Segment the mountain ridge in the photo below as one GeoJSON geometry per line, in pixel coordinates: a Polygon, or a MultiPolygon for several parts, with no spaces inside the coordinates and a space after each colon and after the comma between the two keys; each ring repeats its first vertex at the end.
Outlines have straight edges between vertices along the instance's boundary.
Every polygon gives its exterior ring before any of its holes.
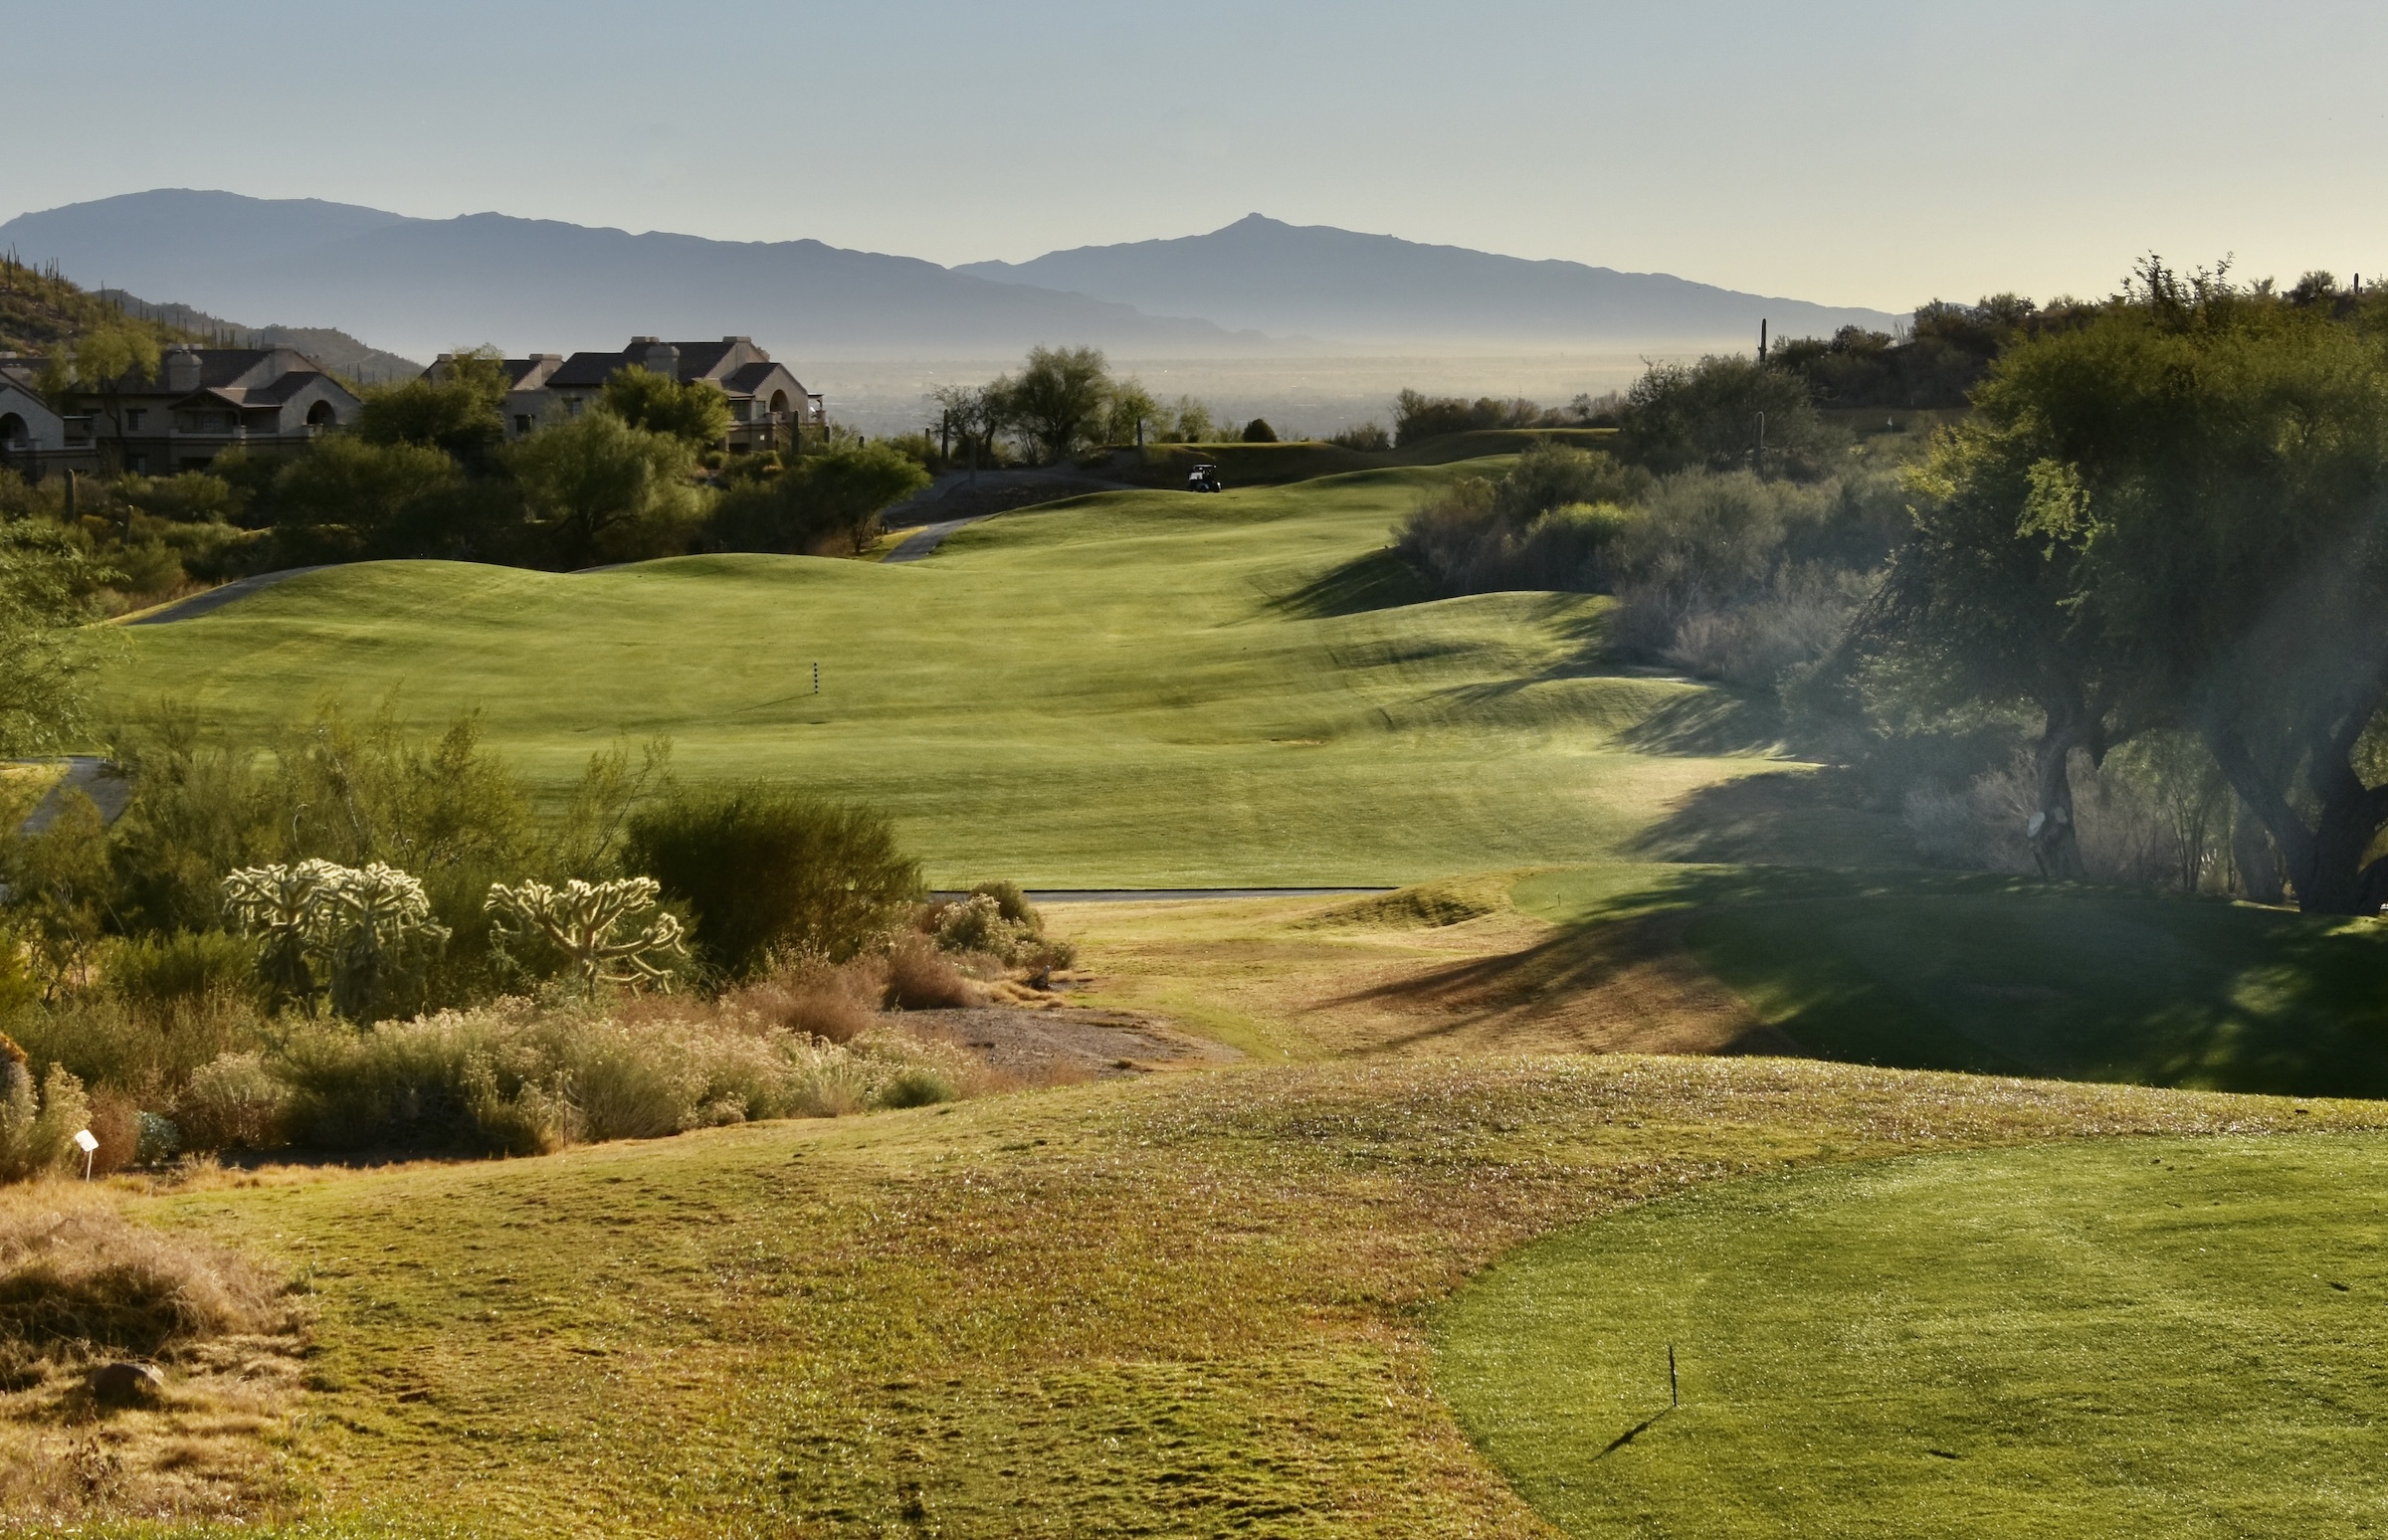
{"type": "Polygon", "coordinates": [[[1886,330],[1903,318],[1890,312],[1743,292],[1663,274],[1634,273],[1555,259],[1529,259],[1321,226],[1297,226],[1255,213],[1205,234],[1052,252],[1020,264],[985,262],[959,265],[954,271],[1087,294],[1091,297],[1204,316],[1220,324],[1280,333],[1298,330],[1350,343],[1457,342],[1545,345],[1554,342],[1610,347],[1753,340],[1763,318],[1781,335],[1826,334],[1846,323],[1886,330]]]}

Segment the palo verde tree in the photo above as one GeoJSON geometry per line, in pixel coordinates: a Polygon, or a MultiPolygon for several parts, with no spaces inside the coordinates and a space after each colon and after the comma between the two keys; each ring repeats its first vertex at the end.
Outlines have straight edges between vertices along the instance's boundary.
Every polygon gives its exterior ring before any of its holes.
{"type": "Polygon", "coordinates": [[[2153,259],[2091,322],[2013,346],[1975,395],[1975,418],[1940,444],[1922,481],[1918,535],[1897,554],[1876,629],[1890,653],[1983,701],[2032,699],[2045,708],[2043,816],[2060,811],[2056,746],[2069,737],[2091,752],[2145,727],[2196,731],[2246,807],[2277,843],[2301,908],[2322,913],[2368,912],[2388,897],[2388,860],[2372,859],[2388,814],[2388,350],[2358,327],[2212,274],[2181,278],[2153,259]]]}

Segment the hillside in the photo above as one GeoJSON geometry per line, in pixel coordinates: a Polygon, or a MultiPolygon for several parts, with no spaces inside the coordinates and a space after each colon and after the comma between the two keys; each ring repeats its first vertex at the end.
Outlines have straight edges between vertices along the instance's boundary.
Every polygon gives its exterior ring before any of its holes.
{"type": "Polygon", "coordinates": [[[345,378],[367,384],[409,379],[423,373],[425,364],[370,345],[336,328],[280,326],[250,327],[180,303],[157,303],[114,289],[100,291],[100,296],[127,312],[236,346],[253,347],[289,346],[304,352],[345,378]]]}
{"type": "Polygon", "coordinates": [[[98,326],[127,324],[149,332],[160,342],[205,340],[201,332],[138,314],[125,315],[115,303],[54,274],[13,260],[0,259],[0,352],[41,357],[78,334],[98,326]]]}
{"type": "Polygon", "coordinates": [[[660,232],[639,234],[488,213],[435,221],[313,200],[260,200],[217,191],[155,190],[21,215],[0,226],[0,244],[82,280],[174,298],[214,313],[263,317],[282,325],[332,326],[416,357],[489,341],[511,352],[619,348],[631,333],[704,337],[741,333],[788,357],[826,351],[864,357],[985,357],[1012,354],[1040,342],[1086,343],[1175,357],[1265,345],[1203,321],[1160,318],[1127,306],[956,273],[915,259],[840,249],[813,240],[741,244],[660,232]]]}
{"type": "Polygon", "coordinates": [[[1739,292],[1661,274],[1627,273],[1563,261],[1534,261],[1317,226],[1294,226],[1254,214],[1210,234],[1051,253],[1026,263],[969,263],[956,271],[1078,292],[1162,313],[1203,315],[1226,325],[1289,335],[1382,344],[1410,342],[1547,349],[1754,345],[1761,317],[1771,321],[1775,336],[1829,335],[1845,324],[1889,331],[1900,318],[1884,312],[1739,292]]]}

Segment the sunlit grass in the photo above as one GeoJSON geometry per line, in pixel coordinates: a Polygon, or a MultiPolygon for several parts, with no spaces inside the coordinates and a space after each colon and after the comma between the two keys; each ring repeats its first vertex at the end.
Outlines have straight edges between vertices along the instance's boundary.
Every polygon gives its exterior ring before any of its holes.
{"type": "Polygon", "coordinates": [[[1464,1423],[1529,1500],[1573,1535],[1722,1537],[1816,1533],[2019,1536],[2369,1535],[2378,1525],[2377,1469],[2388,1452],[2388,1256],[2381,1250],[2388,1143],[2376,1135],[2313,1140],[2124,1141],[1840,1167],[1727,1184],[1600,1221],[1525,1249],[1470,1287],[1445,1314],[1440,1378],[1464,1423]],[[1668,1348],[1679,1353],[1683,1406],[1670,1403],[1668,1348]]]}

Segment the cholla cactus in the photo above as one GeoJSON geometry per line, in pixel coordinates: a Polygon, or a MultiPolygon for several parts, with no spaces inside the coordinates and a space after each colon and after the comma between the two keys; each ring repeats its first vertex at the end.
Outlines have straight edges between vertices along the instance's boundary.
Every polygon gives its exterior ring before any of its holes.
{"type": "Polygon", "coordinates": [[[534,879],[514,885],[493,884],[485,904],[502,935],[544,937],[570,958],[574,970],[586,988],[605,983],[637,986],[668,981],[667,957],[686,955],[679,918],[669,913],[659,914],[641,930],[617,934],[617,928],[635,922],[656,909],[661,887],[653,878],[635,877],[595,883],[572,879],[560,890],[534,879]]]}
{"type": "Polygon", "coordinates": [[[425,947],[446,942],[452,932],[432,919],[430,906],[419,878],[376,862],[361,869],[340,868],[343,876],[330,886],[332,945],[330,978],[332,1005],[341,1015],[367,1022],[377,1016],[394,977],[404,971],[425,947]]]}
{"type": "Polygon", "coordinates": [[[312,859],[297,865],[246,867],[227,874],[222,883],[228,905],[241,928],[264,938],[259,970],[281,1001],[298,1000],[311,1013],[326,984],[335,1012],[363,1022],[379,1015],[392,982],[426,947],[446,941],[451,933],[434,919],[419,879],[377,862],[359,870],[312,859]]]}
{"type": "Polygon", "coordinates": [[[293,866],[280,865],[240,868],[224,876],[221,886],[237,927],[262,939],[258,968],[278,1006],[297,1001],[311,1015],[319,991],[314,962],[326,952],[330,941],[330,888],[347,869],[325,861],[311,860],[293,866]]]}

